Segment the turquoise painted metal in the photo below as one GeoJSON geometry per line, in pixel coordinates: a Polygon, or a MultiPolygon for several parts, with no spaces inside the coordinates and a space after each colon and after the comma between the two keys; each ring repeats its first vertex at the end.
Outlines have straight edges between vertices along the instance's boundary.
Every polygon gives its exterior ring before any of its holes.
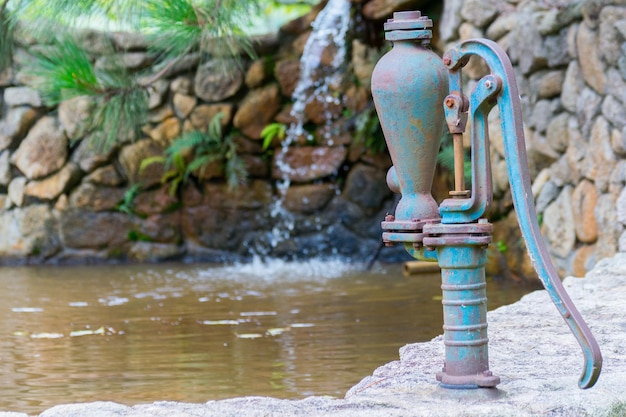
{"type": "Polygon", "coordinates": [[[430,194],[436,166],[436,158],[439,148],[444,126],[444,112],[441,104],[448,93],[448,71],[440,58],[426,46],[430,41],[432,21],[421,16],[419,12],[400,12],[393,15],[397,18],[385,24],[387,39],[394,40],[394,47],[390,52],[383,56],[375,68],[372,80],[372,90],[376,92],[374,99],[377,109],[396,109],[392,111],[377,111],[385,138],[392,137],[397,145],[389,148],[395,167],[388,175],[389,188],[400,192],[402,196],[396,208],[395,216],[398,221],[439,219],[438,205],[430,194]],[[394,175],[399,171],[403,175],[394,175]]]}
{"type": "Polygon", "coordinates": [[[578,386],[588,388],[594,385],[601,371],[602,358],[598,344],[561,283],[540,232],[533,200],[527,162],[519,96],[512,66],[506,53],[494,42],[484,39],[473,39],[462,42],[439,58],[428,48],[432,21],[416,11],[396,13],[385,25],[386,39],[393,42],[393,49],[378,62],[372,77],[372,93],[393,163],[387,178],[390,188],[402,195],[394,214],[388,215],[382,223],[384,243],[389,244],[402,243],[414,258],[438,262],[442,272],[445,360],[443,370],[436,375],[442,386],[452,388],[494,387],[501,381],[489,369],[486,311],[487,307],[485,274],[486,248],[491,243],[493,226],[483,217],[492,200],[492,190],[487,117],[493,107],[498,105],[504,141],[505,155],[513,199],[521,231],[537,273],[549,295],[582,348],[585,365],[578,386]],[[445,124],[455,139],[455,190],[438,207],[431,195],[436,158],[445,124]],[[480,80],[468,98],[463,94],[461,70],[473,54],[483,59],[491,71],[480,80]],[[462,136],[467,120],[471,121],[470,139],[471,143],[472,181],[471,190],[465,190],[463,182],[462,136]]]}

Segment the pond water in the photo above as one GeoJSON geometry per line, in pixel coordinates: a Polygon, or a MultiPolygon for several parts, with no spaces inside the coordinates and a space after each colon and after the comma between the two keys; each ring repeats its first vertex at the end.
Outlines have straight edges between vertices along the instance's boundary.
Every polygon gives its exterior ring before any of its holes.
{"type": "MultiPolygon", "coordinates": [[[[0,384],[3,394],[0,400],[0,411],[19,411],[36,414],[57,404],[101,400],[111,400],[128,404],[166,400],[197,402],[247,395],[266,395],[283,398],[296,398],[312,395],[342,396],[349,388],[380,365],[398,358],[398,349],[405,344],[428,340],[441,333],[440,279],[438,275],[403,277],[400,265],[377,266],[365,273],[362,265],[327,262],[288,263],[277,261],[235,266],[185,265],[147,265],[80,267],[0,267],[0,315],[0,384]]],[[[490,282],[488,286],[489,308],[514,302],[532,289],[512,283],[490,282]]]]}

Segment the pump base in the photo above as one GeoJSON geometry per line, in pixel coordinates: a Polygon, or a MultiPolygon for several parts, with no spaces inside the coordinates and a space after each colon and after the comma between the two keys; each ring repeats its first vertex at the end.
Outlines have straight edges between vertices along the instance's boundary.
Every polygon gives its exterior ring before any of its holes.
{"type": "Polygon", "coordinates": [[[494,375],[489,371],[484,371],[483,373],[474,375],[449,375],[444,372],[437,372],[436,379],[441,382],[440,386],[444,388],[457,389],[493,388],[500,383],[500,377],[494,375]]]}

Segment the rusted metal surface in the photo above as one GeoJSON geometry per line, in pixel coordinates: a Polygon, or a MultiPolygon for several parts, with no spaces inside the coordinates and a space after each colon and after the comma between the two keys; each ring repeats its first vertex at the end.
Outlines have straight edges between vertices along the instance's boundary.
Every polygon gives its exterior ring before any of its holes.
{"type": "Polygon", "coordinates": [[[382,129],[387,140],[396,144],[388,149],[394,162],[395,175],[392,171],[388,177],[392,189],[397,188],[402,196],[395,210],[395,219],[400,220],[416,220],[439,219],[439,208],[431,194],[437,156],[443,131],[444,114],[441,104],[448,93],[448,71],[439,57],[426,46],[430,39],[430,28],[433,22],[421,16],[418,12],[398,12],[385,24],[386,38],[394,43],[393,50],[383,56],[374,69],[372,80],[372,91],[382,129]]]}
{"type": "Polygon", "coordinates": [[[540,233],[531,190],[522,122],[521,106],[512,66],[506,53],[494,42],[482,39],[470,39],[449,50],[441,60],[424,47],[430,38],[428,32],[433,23],[418,12],[401,12],[385,24],[386,38],[394,42],[394,48],[379,61],[372,77],[372,93],[393,163],[387,178],[390,188],[402,195],[394,216],[390,215],[382,222],[383,240],[386,244],[403,243],[410,254],[417,259],[438,262],[442,272],[444,322],[445,366],[436,378],[446,387],[457,388],[495,387],[501,380],[489,371],[486,313],[485,278],[486,246],[491,243],[493,226],[482,218],[492,200],[492,185],[487,116],[495,105],[499,108],[509,180],[520,227],[537,272],[552,300],[582,347],[585,365],[578,385],[583,389],[593,386],[600,373],[602,358],[598,345],[561,283],[540,233]],[[444,123],[455,137],[455,190],[438,208],[430,194],[439,142],[444,123]],[[463,93],[461,71],[472,55],[480,56],[490,69],[490,73],[479,80],[468,99],[463,93]],[[471,123],[472,190],[465,190],[461,136],[469,119],[471,123]]]}
{"type": "MultiPolygon", "coordinates": [[[[532,261],[544,286],[558,310],[581,346],[584,358],[584,367],[579,382],[580,388],[588,388],[594,385],[599,376],[602,364],[602,356],[596,340],[564,288],[558,275],[550,259],[549,253],[541,235],[533,199],[523,130],[521,105],[513,68],[507,55],[497,43],[483,39],[474,39],[463,42],[446,54],[450,59],[449,68],[453,71],[458,70],[471,54],[480,56],[490,68],[491,74],[483,78],[480,82],[500,83],[497,96],[497,104],[499,108],[509,180],[511,190],[519,224],[532,261]]],[[[485,144],[487,144],[487,129],[485,124],[485,144]]]]}
{"type": "Polygon", "coordinates": [[[495,387],[501,380],[489,370],[487,326],[486,314],[487,310],[486,283],[485,279],[486,247],[492,240],[493,224],[482,221],[480,223],[460,224],[433,224],[424,226],[423,245],[428,248],[436,248],[438,262],[441,269],[442,285],[442,298],[444,325],[445,362],[442,371],[436,375],[443,387],[460,388],[495,387]]]}
{"type": "Polygon", "coordinates": [[[459,241],[457,237],[451,241],[442,241],[437,253],[441,272],[442,281],[445,359],[443,370],[437,374],[437,378],[444,386],[455,388],[495,387],[501,380],[489,370],[487,324],[486,316],[487,308],[485,273],[484,266],[486,262],[485,250],[480,246],[459,241]]]}

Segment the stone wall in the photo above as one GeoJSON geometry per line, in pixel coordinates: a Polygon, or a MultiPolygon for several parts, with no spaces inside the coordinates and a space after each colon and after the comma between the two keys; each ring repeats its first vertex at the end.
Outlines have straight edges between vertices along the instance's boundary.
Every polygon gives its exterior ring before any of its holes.
{"type": "MultiPolygon", "coordinates": [[[[581,276],[599,260],[626,249],[626,194],[624,187],[626,177],[626,4],[620,0],[570,1],[546,1],[448,0],[440,24],[442,49],[461,40],[476,37],[485,37],[496,41],[507,51],[514,65],[523,105],[526,138],[535,198],[545,239],[549,245],[552,256],[561,272],[581,276]]],[[[498,124],[496,117],[490,121],[495,195],[498,201],[493,214],[505,219],[497,223],[496,241],[500,240],[510,249],[521,245],[511,205],[498,124]]],[[[526,258],[513,256],[509,260],[513,268],[524,274],[530,266],[526,258]]],[[[485,71],[480,62],[471,62],[466,73],[475,80],[485,71]]]]}
{"type": "MultiPolygon", "coordinates": [[[[626,152],[626,63],[624,46],[626,7],[618,1],[558,1],[446,0],[439,20],[438,1],[351,0],[356,23],[351,28],[343,83],[333,86],[334,105],[322,111],[313,101],[305,110],[307,131],[312,132],[314,141],[299,141],[284,152],[276,140],[269,151],[262,149],[261,130],[270,122],[291,123],[291,97],[299,77],[301,55],[313,20],[320,8],[284,26],[279,33],[255,40],[259,60],[244,60],[244,68],[225,77],[217,77],[211,63],[201,63],[197,56],[188,56],[150,90],[150,119],[140,140],[124,143],[104,153],[92,150],[78,133],[77,124],[90,106],[84,99],[75,99],[56,108],[45,107],[37,93],[26,87],[20,65],[0,77],[3,101],[0,129],[0,258],[2,262],[39,263],[181,259],[219,261],[249,258],[253,254],[289,257],[328,256],[338,255],[360,260],[370,259],[380,245],[380,220],[394,208],[394,200],[384,180],[390,162],[386,153],[373,153],[355,138],[357,116],[371,112],[369,78],[374,64],[386,48],[379,45],[382,22],[393,10],[419,8],[436,19],[435,48],[441,52],[461,39],[484,36],[500,43],[512,57],[523,102],[526,136],[536,202],[553,258],[562,273],[581,275],[600,259],[626,248],[623,232],[626,221],[626,165],[622,159],[626,152]],[[167,145],[186,130],[205,129],[210,119],[221,111],[223,131],[233,136],[250,175],[235,193],[228,191],[219,165],[185,183],[175,195],[168,194],[168,184],[162,185],[163,165],[155,164],[142,171],[138,168],[143,159],[162,154],[167,145]],[[276,183],[281,179],[275,158],[282,153],[294,169],[289,173],[290,188],[283,194],[276,183]],[[131,215],[120,210],[119,203],[136,183],[142,186],[131,215]]],[[[523,247],[510,198],[497,119],[490,120],[495,201],[489,217],[498,225],[490,251],[489,273],[522,278],[535,276],[523,247]]],[[[154,60],[139,37],[120,34],[107,36],[89,32],[83,38],[96,63],[103,61],[101,45],[112,42],[130,71],[141,71],[154,60]]],[[[471,62],[466,69],[468,87],[486,71],[480,62],[471,62]]],[[[409,259],[401,248],[382,250],[383,259],[409,259]]],[[[439,175],[435,193],[440,201],[447,191],[446,176],[439,175]]],[[[321,66],[331,61],[335,53],[331,48],[322,53],[321,66]]],[[[18,61],[27,45],[18,50],[18,61]]]]}
{"type": "MultiPolygon", "coordinates": [[[[369,106],[369,67],[376,60],[358,40],[349,50],[344,68],[365,68],[363,77],[344,76],[347,81],[333,87],[337,105],[329,110],[313,102],[305,108],[307,130],[313,133],[313,140],[290,147],[282,156],[292,168],[287,175],[291,185],[283,196],[275,185],[282,176],[275,160],[282,149],[276,139],[268,151],[262,148],[261,130],[272,122],[291,123],[291,96],[298,81],[300,57],[318,7],[309,14],[285,25],[278,33],[253,40],[260,59],[243,59],[243,68],[219,75],[212,62],[202,63],[196,55],[187,56],[149,90],[149,122],[138,140],[124,142],[105,152],[96,150],[79,132],[78,126],[91,107],[88,99],[78,98],[62,103],[58,108],[46,107],[38,93],[24,84],[27,77],[19,64],[30,45],[24,41],[17,52],[17,66],[1,76],[2,115],[0,122],[0,263],[80,263],[84,262],[186,260],[218,261],[248,259],[254,254],[285,257],[338,256],[360,260],[370,259],[380,246],[379,222],[395,204],[384,179],[390,162],[385,152],[373,153],[354,138],[354,117],[340,117],[346,114],[357,115],[369,106]],[[228,191],[222,164],[213,164],[201,174],[195,175],[172,195],[167,184],[160,183],[165,167],[158,162],[141,171],[140,164],[145,158],[162,155],[165,148],[182,133],[194,129],[205,130],[216,113],[222,113],[223,134],[232,136],[249,174],[247,181],[234,191],[228,191]],[[132,201],[132,213],[119,208],[130,188],[139,184],[140,192],[132,201]]],[[[111,43],[130,71],[140,71],[154,62],[142,39],[134,35],[85,32],[82,39],[96,66],[105,64],[111,43]]],[[[409,257],[401,251],[385,251],[383,255],[409,257]]],[[[332,57],[335,51],[322,52],[332,57]]]]}

